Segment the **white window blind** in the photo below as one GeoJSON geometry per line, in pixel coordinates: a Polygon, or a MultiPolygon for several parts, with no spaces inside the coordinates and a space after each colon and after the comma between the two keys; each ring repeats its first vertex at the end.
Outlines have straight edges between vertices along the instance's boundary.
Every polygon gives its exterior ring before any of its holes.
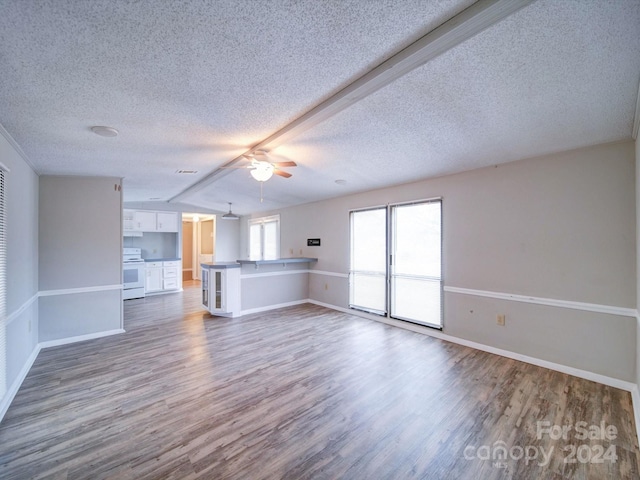
{"type": "Polygon", "coordinates": [[[249,258],[252,260],[261,260],[262,258],[261,235],[262,225],[257,223],[251,224],[250,222],[249,229],[249,258]]]}
{"type": "Polygon", "coordinates": [[[6,327],[7,319],[6,296],[6,224],[5,191],[5,171],[0,168],[0,398],[3,398],[6,392],[7,385],[6,372],[6,327]]]}
{"type": "Polygon", "coordinates": [[[273,260],[279,258],[280,248],[280,218],[278,214],[273,216],[258,218],[249,220],[249,258],[252,260],[273,260]]]}

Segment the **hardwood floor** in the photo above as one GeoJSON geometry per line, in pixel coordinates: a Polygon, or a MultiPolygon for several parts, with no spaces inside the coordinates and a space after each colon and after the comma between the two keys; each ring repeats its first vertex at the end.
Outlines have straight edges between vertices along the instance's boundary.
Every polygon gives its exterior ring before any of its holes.
{"type": "Polygon", "coordinates": [[[0,426],[0,478],[5,479],[195,479],[405,479],[638,479],[639,453],[628,392],[312,305],[305,305],[231,319],[210,316],[200,308],[197,284],[183,293],[125,301],[125,334],[42,350],[0,426]],[[606,438],[580,439],[582,430],[602,424],[615,426],[616,434],[609,428],[606,438]],[[572,426],[565,438],[553,439],[563,426],[572,426]]]}

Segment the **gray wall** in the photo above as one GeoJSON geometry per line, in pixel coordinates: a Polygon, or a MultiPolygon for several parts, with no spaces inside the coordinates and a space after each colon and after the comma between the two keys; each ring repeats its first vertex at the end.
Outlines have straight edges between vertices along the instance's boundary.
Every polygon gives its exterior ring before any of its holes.
{"type": "Polygon", "coordinates": [[[308,263],[296,263],[283,266],[282,264],[262,265],[257,269],[251,265],[243,265],[241,271],[241,310],[244,312],[255,309],[267,309],[274,306],[306,301],[309,299],[309,282],[308,263]]]}
{"type": "Polygon", "coordinates": [[[121,291],[113,290],[114,286],[122,284],[122,204],[121,193],[113,187],[121,184],[119,178],[92,177],[41,176],[39,196],[39,289],[44,295],[50,290],[64,290],[55,295],[40,297],[40,311],[39,336],[40,342],[75,336],[114,330],[122,328],[121,301],[121,291]],[[82,292],[63,292],[70,289],[82,289],[82,292]]]}
{"type": "Polygon", "coordinates": [[[38,304],[36,296],[38,292],[38,177],[4,135],[4,131],[0,125],[0,161],[11,170],[6,175],[7,226],[7,314],[11,320],[7,327],[7,387],[10,388],[18,378],[20,372],[27,364],[28,359],[35,350],[38,342],[38,304]]]}
{"type": "MultiPolygon", "coordinates": [[[[448,286],[636,309],[636,239],[634,151],[633,141],[604,145],[512,163],[386,189],[368,192],[258,215],[281,213],[281,247],[283,256],[288,256],[289,248],[320,259],[312,268],[323,271],[346,274],[349,266],[349,209],[443,196],[444,283],[448,286]],[[307,237],[321,237],[322,247],[305,247],[307,237]]],[[[483,298],[448,292],[445,297],[444,333],[490,346],[628,381],[636,382],[636,318],[483,298]],[[506,327],[498,327],[494,318],[500,313],[507,313],[506,327]]],[[[343,308],[347,308],[348,284],[345,277],[311,274],[309,298],[343,308]]]]}
{"type": "Polygon", "coordinates": [[[221,262],[234,261],[240,259],[240,225],[243,221],[242,219],[238,220],[223,220],[219,214],[216,217],[215,236],[216,234],[215,242],[214,261],[221,262]]]}

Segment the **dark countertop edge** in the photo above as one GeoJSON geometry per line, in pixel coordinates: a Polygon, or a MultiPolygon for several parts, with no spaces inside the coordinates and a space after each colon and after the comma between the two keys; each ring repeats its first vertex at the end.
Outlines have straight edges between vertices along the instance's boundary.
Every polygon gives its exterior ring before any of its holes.
{"type": "Polygon", "coordinates": [[[278,264],[301,263],[317,262],[319,260],[316,258],[302,257],[284,258],[273,260],[237,260],[238,263],[244,265],[261,265],[278,264]]]}
{"type": "Polygon", "coordinates": [[[181,261],[181,258],[178,258],[171,257],[167,258],[158,258],[146,259],[142,259],[146,262],[155,262],[174,261],[181,261]]]}
{"type": "Polygon", "coordinates": [[[242,266],[238,263],[232,262],[215,262],[211,263],[200,263],[201,267],[205,268],[214,269],[224,269],[239,268],[242,266]]]}

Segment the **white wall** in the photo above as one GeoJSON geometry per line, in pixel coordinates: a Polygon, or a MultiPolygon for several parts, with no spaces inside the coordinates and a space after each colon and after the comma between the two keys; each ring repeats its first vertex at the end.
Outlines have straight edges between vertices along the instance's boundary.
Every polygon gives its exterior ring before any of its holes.
{"type": "MultiPolygon", "coordinates": [[[[284,257],[290,250],[320,259],[312,269],[346,275],[349,265],[349,210],[390,203],[437,197],[443,197],[444,282],[447,286],[617,307],[631,311],[636,308],[636,253],[634,147],[633,141],[597,146],[375,191],[371,191],[273,212],[281,214],[281,249],[284,257]],[[305,247],[308,237],[321,237],[322,247],[305,247]]],[[[629,315],[613,315],[573,309],[529,304],[450,292],[445,294],[444,334],[630,382],[636,382],[636,319],[629,315]],[[494,318],[501,312],[507,315],[506,327],[498,327],[494,318]]],[[[348,283],[346,277],[312,274],[310,282],[309,298],[344,308],[348,306],[348,283]]]]}
{"type": "Polygon", "coordinates": [[[41,176],[39,198],[39,288],[41,296],[39,300],[39,338],[41,342],[122,329],[122,203],[121,192],[116,189],[120,184],[120,178],[98,177],[41,176]]]}
{"type": "Polygon", "coordinates": [[[6,174],[7,237],[7,312],[8,316],[7,335],[7,379],[8,393],[0,401],[0,411],[4,412],[5,408],[20,384],[22,371],[30,366],[30,358],[35,351],[38,341],[38,304],[37,300],[38,282],[38,176],[25,161],[10,140],[9,136],[0,125],[0,162],[11,170],[6,174]]]}

